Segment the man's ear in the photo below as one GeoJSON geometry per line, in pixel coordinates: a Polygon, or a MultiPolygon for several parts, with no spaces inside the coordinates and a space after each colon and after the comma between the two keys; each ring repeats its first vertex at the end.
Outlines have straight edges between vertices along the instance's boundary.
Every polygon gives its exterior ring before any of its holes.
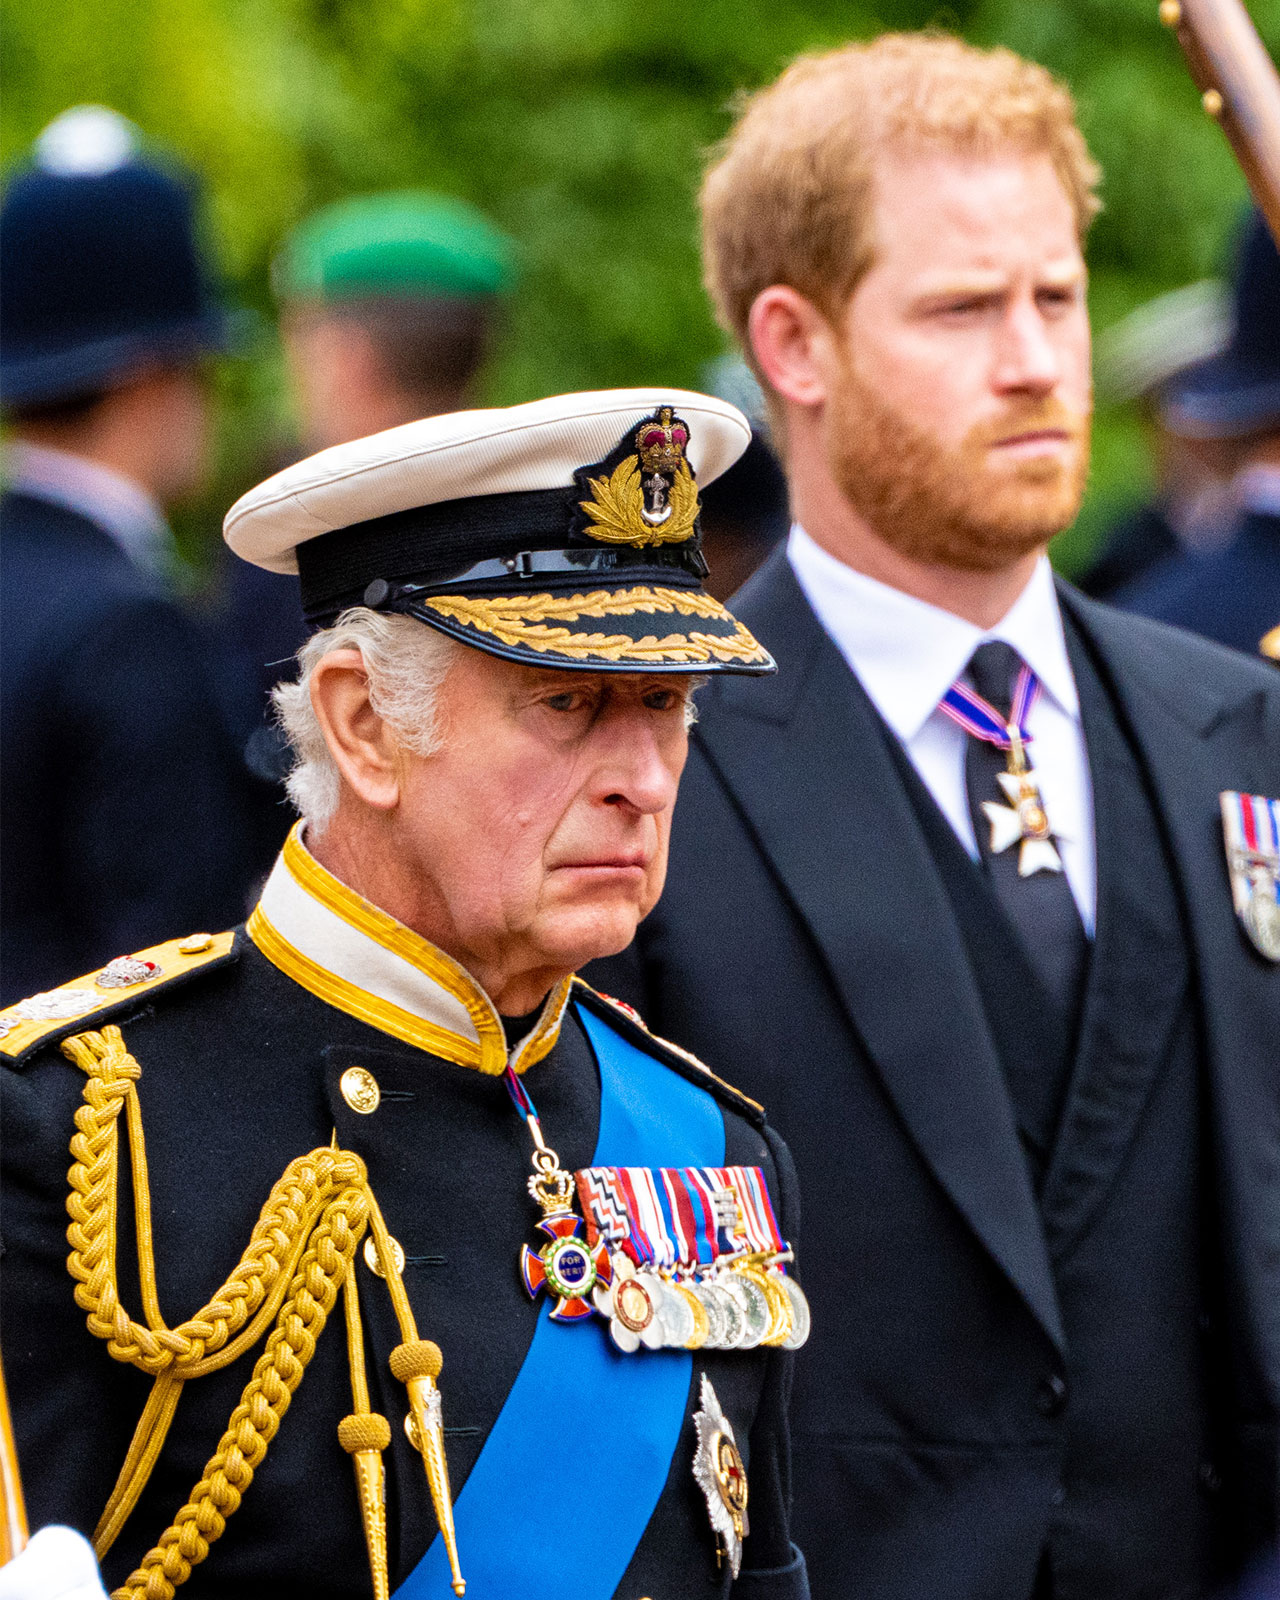
{"type": "Polygon", "coordinates": [[[827,319],[809,299],[787,285],[773,285],[760,292],[753,303],[748,318],[748,331],[753,352],[770,385],[786,400],[804,407],[820,405],[829,397],[832,365],[839,360],[836,335],[827,319]]]}
{"type": "Polygon", "coordinates": [[[326,653],[313,667],[310,679],[310,699],[328,748],[345,784],[366,804],[379,810],[393,810],[401,796],[401,751],[398,737],[371,704],[367,669],[360,651],[353,648],[326,653]]]}

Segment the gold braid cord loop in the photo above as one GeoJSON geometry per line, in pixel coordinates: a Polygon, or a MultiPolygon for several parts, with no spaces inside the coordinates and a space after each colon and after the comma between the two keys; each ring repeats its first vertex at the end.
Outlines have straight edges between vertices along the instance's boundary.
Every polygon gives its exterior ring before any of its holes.
{"type": "Polygon", "coordinates": [[[114,1592],[113,1600],[169,1600],[225,1529],[227,1518],[236,1511],[289,1406],[344,1281],[368,1221],[368,1199],[359,1189],[348,1189],[333,1198],[326,1207],[292,1281],[275,1326],[216,1451],[177,1517],[123,1586],[114,1592]]]}
{"type": "MultiPolygon", "coordinates": [[[[125,1047],[118,1026],[69,1038],[63,1052],[89,1075],[70,1147],[73,1163],[69,1171],[68,1269],[77,1282],[75,1300],[86,1312],[89,1331],[107,1342],[112,1357],[156,1376],[174,1364],[185,1380],[226,1365],[258,1336],[277,1309],[308,1231],[335,1187],[365,1181],[364,1165],[353,1155],[322,1148],[292,1162],[272,1190],[238,1266],[206,1306],[174,1329],[136,1322],[119,1302],[116,1271],[118,1115],[129,1098],[135,1100],[139,1067],[125,1047]],[[226,1346],[256,1317],[249,1336],[228,1353],[226,1346]]],[[[140,1122],[131,1133],[144,1298],[149,1298],[155,1278],[148,1201],[139,1193],[136,1179],[142,1152],[140,1122]]]]}
{"type": "MultiPolygon", "coordinates": [[[[340,1437],[355,1457],[376,1600],[387,1594],[381,1455],[390,1439],[389,1423],[371,1413],[352,1260],[372,1219],[375,1243],[406,1347],[428,1348],[419,1337],[387,1231],[358,1156],[335,1145],[295,1158],[272,1189],[238,1265],[206,1307],[171,1329],[161,1316],[155,1276],[149,1185],[137,1082],[141,1072],[116,1025],[68,1038],[61,1048],[87,1077],[70,1144],[68,1266],[90,1332],[105,1341],[111,1357],[155,1376],[156,1382],[93,1540],[100,1560],[110,1548],[140,1497],[159,1456],[185,1382],[229,1365],[275,1322],[226,1431],[184,1507],[112,1600],[169,1600],[222,1533],[267,1452],[342,1288],[347,1287],[347,1327],[354,1410],[341,1424],[340,1437]],[[119,1122],[122,1109],[127,1119],[144,1321],[134,1319],[120,1302],[117,1280],[119,1122]]],[[[441,1456],[439,1474],[429,1476],[438,1518],[452,1547],[452,1506],[435,1479],[447,1485],[441,1456]]]]}

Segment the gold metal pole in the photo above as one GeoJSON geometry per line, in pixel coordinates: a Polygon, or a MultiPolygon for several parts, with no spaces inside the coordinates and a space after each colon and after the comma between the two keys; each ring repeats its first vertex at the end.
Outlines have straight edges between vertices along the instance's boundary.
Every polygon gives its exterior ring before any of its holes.
{"type": "Polygon", "coordinates": [[[2,1363],[0,1363],[0,1494],[3,1500],[0,1509],[0,1566],[11,1561],[24,1549],[28,1539],[28,1527],[2,1363]]]}

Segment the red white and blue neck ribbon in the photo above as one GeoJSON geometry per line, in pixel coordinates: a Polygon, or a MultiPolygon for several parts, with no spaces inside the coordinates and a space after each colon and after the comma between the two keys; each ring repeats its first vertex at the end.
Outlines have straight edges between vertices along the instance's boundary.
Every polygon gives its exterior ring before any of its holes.
{"type": "Polygon", "coordinates": [[[949,688],[939,703],[939,709],[969,734],[993,745],[1003,752],[1011,751],[1013,742],[1008,732],[1010,725],[1016,730],[1023,746],[1029,745],[1032,736],[1028,730],[1028,720],[1032,709],[1041,692],[1041,682],[1031,668],[1024,663],[1020,669],[1015,683],[1009,716],[1005,719],[993,705],[963,681],[958,681],[949,688]]]}

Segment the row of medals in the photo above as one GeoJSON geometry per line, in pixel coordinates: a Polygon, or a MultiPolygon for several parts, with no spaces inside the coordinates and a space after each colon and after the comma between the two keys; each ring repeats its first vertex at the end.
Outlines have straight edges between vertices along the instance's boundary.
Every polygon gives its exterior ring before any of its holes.
{"type": "Polygon", "coordinates": [[[596,1309],[609,1320],[612,1339],[621,1350],[672,1348],[683,1349],[750,1350],[765,1344],[795,1350],[806,1342],[810,1327],[810,1311],[802,1290],[791,1277],[766,1269],[770,1258],[752,1257],[718,1265],[699,1275],[676,1276],[649,1268],[638,1268],[620,1250],[612,1256],[613,1278],[609,1286],[597,1281],[592,1296],[596,1309]]]}

